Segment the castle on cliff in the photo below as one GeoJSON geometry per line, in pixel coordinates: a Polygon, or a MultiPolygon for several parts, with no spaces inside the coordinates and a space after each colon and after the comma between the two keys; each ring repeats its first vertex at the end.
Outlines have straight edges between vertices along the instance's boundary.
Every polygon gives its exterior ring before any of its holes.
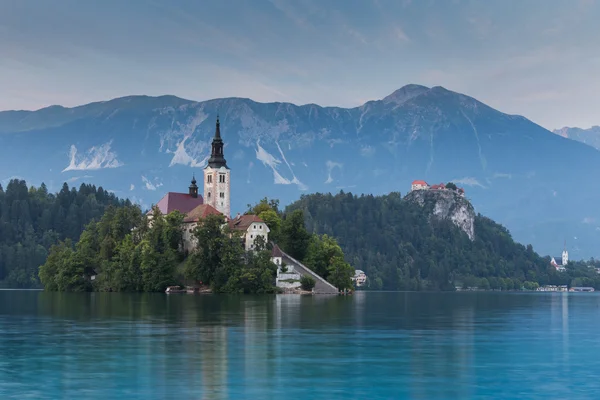
{"type": "MultiPolygon", "coordinates": [[[[411,185],[411,191],[418,190],[444,190],[449,189],[446,184],[442,183],[439,184],[429,185],[426,181],[422,180],[414,180],[411,185]]],[[[457,186],[456,191],[456,192],[462,196],[464,196],[465,192],[463,188],[458,188],[457,186]]]]}

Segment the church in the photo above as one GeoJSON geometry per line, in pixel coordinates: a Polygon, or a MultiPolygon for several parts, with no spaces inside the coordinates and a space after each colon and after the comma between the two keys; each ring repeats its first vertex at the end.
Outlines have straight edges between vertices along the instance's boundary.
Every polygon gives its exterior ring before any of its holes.
{"type": "Polygon", "coordinates": [[[169,192],[157,203],[156,207],[165,215],[174,211],[178,211],[185,215],[184,222],[184,251],[192,251],[196,246],[195,238],[192,233],[194,229],[202,219],[210,215],[224,215],[227,224],[231,229],[241,232],[244,248],[248,251],[253,249],[255,239],[260,235],[267,243],[269,230],[268,226],[256,215],[238,215],[232,219],[230,210],[231,204],[231,172],[224,156],[224,143],[221,136],[219,116],[217,116],[215,132],[212,142],[211,155],[204,170],[204,196],[200,195],[196,179],[193,177],[187,193],[169,192]]]}
{"type": "Polygon", "coordinates": [[[568,265],[569,259],[568,252],[566,248],[566,243],[565,241],[565,246],[561,256],[559,257],[552,257],[551,260],[551,265],[556,268],[557,271],[562,272],[566,271],[566,266],[568,265]]]}

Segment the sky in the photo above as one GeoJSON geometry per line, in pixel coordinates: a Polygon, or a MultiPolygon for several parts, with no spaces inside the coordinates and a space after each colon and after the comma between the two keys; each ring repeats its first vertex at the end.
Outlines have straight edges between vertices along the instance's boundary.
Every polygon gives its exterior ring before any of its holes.
{"type": "Polygon", "coordinates": [[[283,101],[298,104],[315,103],[324,106],[354,107],[385,96],[408,83],[442,87],[469,95],[505,113],[522,115],[549,129],[571,126],[586,128],[600,123],[600,0],[230,0],[208,1],[186,0],[105,0],[98,2],[75,0],[0,0],[0,110],[15,109],[33,110],[56,104],[68,107],[135,94],[157,95],[170,94],[197,101],[223,97],[247,97],[262,102],[283,101]]]}

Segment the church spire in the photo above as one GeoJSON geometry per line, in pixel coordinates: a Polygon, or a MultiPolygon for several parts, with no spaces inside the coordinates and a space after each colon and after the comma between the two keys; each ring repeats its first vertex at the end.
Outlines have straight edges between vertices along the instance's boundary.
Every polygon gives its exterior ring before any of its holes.
{"type": "Polygon", "coordinates": [[[208,161],[208,166],[212,168],[219,168],[223,167],[227,168],[226,161],[224,157],[223,150],[224,146],[220,131],[220,124],[219,117],[217,116],[215,133],[214,137],[212,141],[212,148],[211,155],[208,161]]]}
{"type": "Polygon", "coordinates": [[[220,125],[219,116],[217,113],[216,126],[215,135],[215,139],[221,139],[220,130],[220,125]]]}
{"type": "Polygon", "coordinates": [[[193,174],[193,178],[192,179],[191,184],[189,187],[189,195],[193,198],[197,198],[198,196],[198,189],[197,182],[195,178],[195,174],[193,174]]]}

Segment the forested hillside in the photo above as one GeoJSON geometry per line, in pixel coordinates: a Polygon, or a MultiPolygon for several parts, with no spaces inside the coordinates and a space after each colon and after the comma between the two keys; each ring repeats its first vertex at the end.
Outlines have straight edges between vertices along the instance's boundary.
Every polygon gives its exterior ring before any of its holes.
{"type": "Polygon", "coordinates": [[[300,209],[304,211],[306,225],[309,232],[331,235],[337,239],[348,260],[355,268],[364,270],[368,276],[370,289],[403,290],[452,290],[456,285],[477,286],[482,288],[509,289],[549,284],[568,284],[575,278],[585,277],[587,284],[598,286],[600,282],[594,270],[576,270],[573,265],[566,273],[558,273],[549,265],[549,258],[538,255],[530,245],[525,246],[515,242],[506,228],[481,215],[476,215],[474,241],[448,220],[430,219],[427,211],[418,205],[403,199],[398,192],[378,197],[370,195],[357,196],[342,192],[336,195],[326,194],[306,195],[288,207],[286,212],[300,209]]]}
{"type": "Polygon", "coordinates": [[[5,190],[0,184],[0,285],[18,288],[39,287],[38,269],[45,261],[51,246],[65,239],[78,240],[86,224],[101,217],[109,206],[118,207],[131,204],[128,200],[124,201],[100,187],[83,184],[78,189],[70,187],[65,183],[58,194],[49,193],[47,187],[43,184],[38,188],[28,188],[25,180],[10,180],[5,190]]]}
{"type": "MultiPolygon", "coordinates": [[[[184,226],[184,215],[175,210],[164,216],[156,206],[150,222],[136,205],[115,209],[108,209],[99,221],[88,224],[75,246],[70,240],[63,241],[51,248],[47,261],[40,268],[39,275],[46,291],[110,291],[133,292],[161,292],[171,285],[207,285],[216,293],[272,293],[276,291],[275,282],[277,267],[271,260],[271,248],[260,235],[254,241],[254,251],[245,251],[240,232],[226,225],[223,215],[212,215],[202,219],[192,231],[198,245],[188,253],[183,250],[184,226]]],[[[344,260],[344,255],[334,239],[309,234],[305,229],[302,211],[295,211],[282,218],[278,210],[277,202],[268,203],[265,199],[251,209],[253,213],[261,216],[270,228],[270,239],[278,241],[286,252],[302,260],[337,287],[343,289],[352,287],[351,277],[354,271],[344,260]]]]}

